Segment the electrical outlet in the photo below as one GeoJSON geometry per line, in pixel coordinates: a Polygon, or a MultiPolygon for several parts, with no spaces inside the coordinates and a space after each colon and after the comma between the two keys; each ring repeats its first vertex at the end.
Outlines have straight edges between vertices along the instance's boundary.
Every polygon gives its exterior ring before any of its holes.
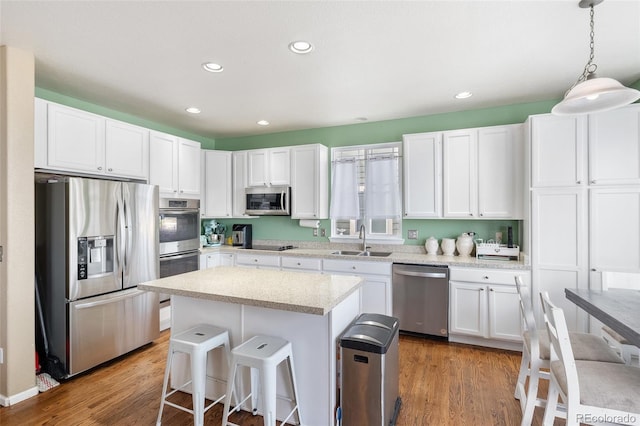
{"type": "Polygon", "coordinates": [[[408,230],[408,234],[407,238],[410,239],[417,240],[418,238],[418,230],[408,230]]]}
{"type": "Polygon", "coordinates": [[[318,230],[319,229],[315,228],[313,230],[313,236],[316,237],[318,236],[318,230]]]}
{"type": "Polygon", "coordinates": [[[326,232],[325,228],[321,228],[320,230],[321,234],[321,237],[326,237],[326,232]]]}

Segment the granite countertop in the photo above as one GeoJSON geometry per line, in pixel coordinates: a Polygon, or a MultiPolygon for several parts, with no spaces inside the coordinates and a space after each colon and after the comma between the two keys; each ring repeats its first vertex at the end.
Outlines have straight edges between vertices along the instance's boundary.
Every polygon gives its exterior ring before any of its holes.
{"type": "MultiPolygon", "coordinates": [[[[522,261],[507,261],[478,259],[474,256],[456,256],[428,255],[419,247],[415,247],[416,252],[394,251],[393,246],[386,246],[380,249],[376,247],[371,251],[390,251],[391,255],[383,257],[348,255],[337,255],[332,253],[342,248],[326,248],[302,247],[282,251],[252,250],[225,245],[201,249],[201,253],[229,252],[238,253],[244,253],[252,255],[267,255],[288,256],[309,257],[325,259],[333,259],[395,263],[403,263],[423,265],[441,265],[480,268],[529,270],[531,266],[522,261]]],[[[352,248],[343,248],[350,251],[352,248]]],[[[296,246],[295,241],[292,245],[296,246]]]]}
{"type": "Polygon", "coordinates": [[[356,276],[329,275],[237,267],[222,266],[214,268],[196,271],[138,284],[138,289],[174,295],[268,308],[319,315],[325,315],[361,285],[361,278],[356,276]]]}

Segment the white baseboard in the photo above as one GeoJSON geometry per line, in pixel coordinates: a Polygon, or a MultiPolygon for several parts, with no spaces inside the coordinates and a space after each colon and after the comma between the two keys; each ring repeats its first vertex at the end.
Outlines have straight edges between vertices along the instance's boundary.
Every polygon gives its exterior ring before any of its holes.
{"type": "Polygon", "coordinates": [[[34,387],[14,395],[7,397],[3,395],[0,395],[0,405],[5,407],[16,404],[20,402],[35,396],[39,393],[37,386],[34,387]]]}

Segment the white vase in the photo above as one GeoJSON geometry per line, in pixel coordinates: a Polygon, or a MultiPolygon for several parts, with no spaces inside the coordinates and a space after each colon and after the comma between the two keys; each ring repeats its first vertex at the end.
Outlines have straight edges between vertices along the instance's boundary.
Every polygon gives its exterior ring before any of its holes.
{"type": "Polygon", "coordinates": [[[442,254],[446,256],[452,256],[454,253],[456,247],[455,244],[455,240],[450,238],[443,238],[441,244],[441,246],[442,254]]]}
{"type": "Polygon", "coordinates": [[[466,257],[470,255],[472,251],[474,246],[473,237],[466,233],[462,233],[457,239],[456,246],[459,256],[463,256],[466,257]]]}
{"type": "Polygon", "coordinates": [[[438,240],[431,236],[427,239],[425,243],[425,247],[427,254],[432,255],[433,255],[437,254],[438,248],[438,240]]]}

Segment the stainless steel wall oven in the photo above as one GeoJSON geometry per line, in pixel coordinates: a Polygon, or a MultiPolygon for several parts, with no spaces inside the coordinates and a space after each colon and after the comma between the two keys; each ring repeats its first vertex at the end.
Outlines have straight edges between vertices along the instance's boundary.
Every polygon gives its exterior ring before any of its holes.
{"type": "MultiPolygon", "coordinates": [[[[199,200],[191,199],[173,199],[161,198],[159,204],[159,235],[160,245],[159,250],[160,278],[171,276],[199,269],[200,227],[199,200]]],[[[160,294],[160,303],[170,299],[168,295],[160,294]]]]}

